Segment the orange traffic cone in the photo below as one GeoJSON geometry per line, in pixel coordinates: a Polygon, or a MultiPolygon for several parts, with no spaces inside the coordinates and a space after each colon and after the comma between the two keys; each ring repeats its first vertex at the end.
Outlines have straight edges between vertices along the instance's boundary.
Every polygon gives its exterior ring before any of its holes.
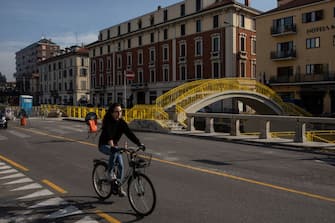
{"type": "Polygon", "coordinates": [[[96,133],[98,129],[97,127],[97,123],[96,120],[91,120],[93,119],[89,120],[88,119],[89,127],[89,132],[92,133],[96,133]]]}
{"type": "Polygon", "coordinates": [[[27,122],[27,118],[26,117],[22,117],[20,121],[21,126],[26,126],[27,122]]]}

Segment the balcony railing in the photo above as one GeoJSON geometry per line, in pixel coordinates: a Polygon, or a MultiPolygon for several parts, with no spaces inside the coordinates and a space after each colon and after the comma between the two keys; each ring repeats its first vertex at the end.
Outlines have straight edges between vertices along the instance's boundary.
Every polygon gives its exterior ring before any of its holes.
{"type": "Polygon", "coordinates": [[[284,35],[293,34],[297,32],[296,24],[288,24],[290,25],[276,26],[272,26],[271,29],[271,35],[274,36],[284,35]]]}
{"type": "Polygon", "coordinates": [[[282,76],[284,75],[279,75],[270,79],[270,83],[274,83],[272,84],[279,83],[296,83],[298,84],[304,82],[326,82],[335,81],[335,71],[331,72],[327,72],[320,74],[302,74],[288,75],[282,76]]]}
{"type": "Polygon", "coordinates": [[[296,50],[289,50],[287,51],[272,51],[271,54],[271,59],[274,60],[288,60],[295,59],[296,57],[296,50]]]}

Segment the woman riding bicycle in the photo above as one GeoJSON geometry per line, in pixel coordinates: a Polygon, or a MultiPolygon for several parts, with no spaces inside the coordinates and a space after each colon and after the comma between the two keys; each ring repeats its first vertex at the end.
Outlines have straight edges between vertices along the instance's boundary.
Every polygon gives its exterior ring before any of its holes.
{"type": "MultiPolygon", "coordinates": [[[[112,178],[113,170],[114,165],[117,160],[118,164],[119,162],[117,174],[117,179],[121,182],[123,178],[123,172],[124,166],[122,156],[117,150],[118,142],[123,134],[124,134],[134,143],[139,146],[141,146],[144,150],[144,146],[131,130],[126,122],[122,118],[122,113],[121,104],[117,103],[113,103],[109,108],[103,119],[102,126],[102,131],[99,140],[99,151],[109,156],[109,170],[110,178],[112,178]]],[[[124,196],[126,195],[125,191],[120,187],[119,195],[124,196]]]]}

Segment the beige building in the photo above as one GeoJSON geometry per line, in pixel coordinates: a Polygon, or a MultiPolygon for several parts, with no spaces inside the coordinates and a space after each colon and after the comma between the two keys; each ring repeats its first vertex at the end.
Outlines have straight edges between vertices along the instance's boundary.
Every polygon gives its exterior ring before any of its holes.
{"type": "Polygon", "coordinates": [[[295,102],[302,106],[315,115],[335,113],[335,59],[334,55],[335,49],[335,0],[278,0],[278,7],[261,15],[256,17],[257,31],[257,79],[267,84],[283,97],[284,100],[295,102]]]}
{"type": "Polygon", "coordinates": [[[230,77],[237,77],[254,78],[256,74],[256,32],[254,16],[261,14],[258,10],[251,8],[249,0],[240,3],[232,0],[186,0],[166,7],[159,7],[154,11],[107,28],[100,31],[99,38],[96,42],[89,44],[91,66],[92,102],[96,105],[106,105],[114,100],[129,106],[135,104],[151,104],[159,96],[169,90],[183,83],[199,79],[230,77]],[[124,74],[126,70],[134,72],[135,76],[133,80],[126,80],[126,88],[124,74]]]}
{"type": "Polygon", "coordinates": [[[89,63],[88,50],[82,47],[74,46],[61,51],[60,51],[58,55],[43,61],[38,64],[38,67],[40,75],[39,83],[40,87],[40,91],[39,104],[51,104],[74,105],[85,105],[89,100],[90,83],[89,82],[89,63]]]}
{"type": "Polygon", "coordinates": [[[17,52],[16,53],[16,73],[13,75],[16,79],[17,87],[18,91],[22,94],[29,94],[34,96],[34,102],[37,103],[38,101],[38,83],[39,75],[37,65],[40,62],[48,58],[55,56],[59,50],[59,46],[54,43],[48,39],[42,38],[42,39],[32,44],[17,52]]]}

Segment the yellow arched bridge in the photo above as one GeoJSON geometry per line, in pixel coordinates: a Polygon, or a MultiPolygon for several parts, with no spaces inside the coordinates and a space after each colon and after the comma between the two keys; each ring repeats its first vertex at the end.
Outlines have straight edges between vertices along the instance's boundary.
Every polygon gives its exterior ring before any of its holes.
{"type": "MultiPolygon", "coordinates": [[[[226,99],[233,98],[237,99],[255,110],[257,114],[299,115],[306,116],[311,115],[296,105],[283,102],[281,98],[270,88],[252,79],[234,78],[223,78],[221,79],[207,79],[194,81],[185,83],[167,92],[156,99],[156,103],[152,105],[136,105],[130,109],[128,109],[124,115],[127,122],[137,119],[154,120],[160,121],[162,125],[166,121],[173,119],[183,125],[186,118],[186,113],[193,113],[215,102],[226,99]],[[175,114],[171,118],[171,111],[175,114]]],[[[78,107],[68,106],[61,109],[70,117],[76,117],[81,118],[85,117],[88,112],[93,112],[97,113],[100,119],[105,115],[105,109],[78,107]]],[[[45,107],[46,110],[50,110],[50,108],[45,107]]]]}

